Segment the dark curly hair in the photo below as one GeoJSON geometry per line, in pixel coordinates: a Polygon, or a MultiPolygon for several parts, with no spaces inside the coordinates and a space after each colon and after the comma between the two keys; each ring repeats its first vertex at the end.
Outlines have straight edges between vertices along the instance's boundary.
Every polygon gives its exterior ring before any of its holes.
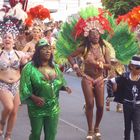
{"type": "MultiPolygon", "coordinates": [[[[45,47],[46,47],[50,46],[48,44],[40,46],[39,47],[39,43],[37,43],[35,47],[35,52],[32,58],[32,63],[33,61],[34,66],[38,68],[38,67],[42,66],[41,56],[40,58],[41,55],[40,54],[41,49],[45,47]]],[[[48,63],[50,67],[54,67],[53,60],[53,56],[51,53],[51,56],[49,60],[49,63],[48,63]]]]}
{"type": "MultiPolygon", "coordinates": [[[[85,46],[83,47],[87,48],[87,50],[88,52],[91,46],[91,42],[87,36],[85,39],[84,37],[84,40],[80,46],[85,46]]],[[[101,48],[101,49],[103,53],[103,47],[107,47],[106,46],[102,38],[101,37],[100,35],[99,40],[99,44],[101,48]]]]}

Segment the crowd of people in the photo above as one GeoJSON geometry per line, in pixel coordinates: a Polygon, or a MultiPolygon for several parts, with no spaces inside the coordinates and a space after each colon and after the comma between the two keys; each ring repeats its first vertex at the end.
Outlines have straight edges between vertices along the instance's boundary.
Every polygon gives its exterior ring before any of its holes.
{"type": "MultiPolygon", "coordinates": [[[[61,71],[58,66],[54,61],[53,57],[55,46],[54,48],[55,42],[55,38],[53,43],[52,41],[51,43],[52,37],[53,32],[53,28],[48,27],[44,30],[38,25],[34,25],[31,31],[24,28],[20,30],[18,36],[15,37],[14,33],[10,32],[4,32],[1,37],[2,38],[0,52],[1,61],[0,62],[0,100],[3,106],[3,109],[1,114],[0,125],[0,137],[4,136],[4,140],[11,140],[12,131],[16,121],[18,109],[19,105],[23,102],[27,102],[28,107],[29,111],[29,115],[31,126],[32,132],[29,138],[31,140],[39,140],[40,138],[42,127],[46,128],[45,129],[45,140],[55,140],[57,130],[57,126],[59,114],[59,91],[62,90],[66,91],[71,94],[71,89],[66,86],[66,82],[61,71]],[[6,133],[3,132],[6,125],[6,133]],[[32,77],[36,78],[31,80],[31,76],[32,77]],[[49,37],[47,34],[49,31],[49,37]],[[38,89],[34,89],[35,86],[38,89]],[[33,123],[37,121],[39,123],[33,123]],[[29,73],[29,71],[34,73],[29,73]],[[36,109],[36,113],[34,112],[36,109]],[[34,94],[33,89],[35,92],[34,94]]],[[[57,36],[58,29],[57,31],[54,36],[57,36]]]]}
{"type": "MultiPolygon", "coordinates": [[[[1,113],[0,124],[0,137],[4,136],[4,140],[11,140],[12,132],[16,121],[18,109],[21,103],[26,103],[28,108],[28,112],[31,128],[31,133],[28,140],[40,140],[42,128],[44,128],[44,140],[56,140],[57,128],[59,117],[60,108],[59,103],[59,93],[61,90],[65,91],[69,94],[72,92],[70,87],[67,84],[60,67],[54,60],[54,56],[56,49],[56,43],[59,32],[61,29],[62,21],[54,22],[50,22],[43,26],[37,25],[33,25],[31,29],[20,28],[18,36],[15,38],[12,32],[6,32],[1,36],[0,61],[0,100],[3,106],[3,109],[1,113]]],[[[81,83],[84,99],[85,97],[85,111],[88,128],[86,140],[91,140],[95,137],[97,140],[101,139],[100,125],[103,115],[105,94],[104,96],[105,87],[107,87],[108,96],[106,103],[106,110],[110,112],[110,97],[114,97],[117,104],[117,112],[124,112],[124,118],[125,127],[124,136],[124,140],[130,140],[131,122],[133,123],[134,139],[136,140],[140,140],[140,83],[140,56],[133,56],[129,64],[129,72],[125,72],[125,68],[116,58],[112,58],[108,47],[106,41],[102,39],[103,29],[99,23],[89,30],[84,32],[85,35],[83,41],[77,49],[70,54],[67,58],[72,69],[76,72],[77,76],[82,78],[81,83]],[[96,104],[96,112],[95,125],[93,122],[93,116],[94,104],[96,104]],[[79,65],[74,59],[83,56],[79,65]],[[107,86],[105,86],[105,79],[107,79],[107,86]]],[[[95,19],[91,22],[97,22],[95,19]]]]}

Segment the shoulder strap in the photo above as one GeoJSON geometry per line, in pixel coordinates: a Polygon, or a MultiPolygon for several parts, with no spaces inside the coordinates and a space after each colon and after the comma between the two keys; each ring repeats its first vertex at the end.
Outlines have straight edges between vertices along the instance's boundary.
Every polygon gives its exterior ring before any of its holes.
{"type": "Polygon", "coordinates": [[[2,55],[3,51],[3,49],[0,53],[0,57],[2,55]]]}
{"type": "Polygon", "coordinates": [[[16,55],[18,58],[19,60],[20,58],[16,50],[14,51],[16,55]]]}

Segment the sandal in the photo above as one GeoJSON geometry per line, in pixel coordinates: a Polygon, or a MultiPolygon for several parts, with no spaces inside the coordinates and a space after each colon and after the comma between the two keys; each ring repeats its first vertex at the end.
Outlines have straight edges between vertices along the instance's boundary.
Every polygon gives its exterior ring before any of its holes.
{"type": "Polygon", "coordinates": [[[95,128],[94,131],[95,140],[101,140],[101,133],[99,132],[99,128],[95,128]]]}
{"type": "Polygon", "coordinates": [[[6,132],[4,139],[5,140],[11,140],[11,133],[10,132],[6,132]]]}
{"type": "Polygon", "coordinates": [[[4,126],[5,126],[5,122],[1,120],[0,123],[0,136],[4,135],[3,134],[4,126]]]}
{"type": "Polygon", "coordinates": [[[89,140],[93,140],[93,138],[94,132],[92,131],[88,131],[88,133],[86,139],[89,140]]]}

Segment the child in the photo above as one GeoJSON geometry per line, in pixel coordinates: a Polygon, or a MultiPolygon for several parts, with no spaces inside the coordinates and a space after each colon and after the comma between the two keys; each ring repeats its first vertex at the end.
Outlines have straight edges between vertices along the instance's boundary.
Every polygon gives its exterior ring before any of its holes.
{"type": "MultiPolygon", "coordinates": [[[[125,72],[125,68],[124,65],[119,62],[116,58],[112,58],[111,61],[111,71],[110,69],[108,76],[109,74],[108,79],[110,79],[116,76],[123,75],[121,74],[125,72]]],[[[110,111],[110,102],[111,102],[113,98],[109,97],[107,97],[106,102],[106,111],[110,111]]],[[[122,113],[123,108],[122,110],[122,104],[121,103],[117,103],[116,108],[116,112],[118,112],[122,113]]],[[[107,90],[108,94],[113,94],[113,92],[110,87],[110,85],[111,87],[110,82],[109,83],[107,79],[107,90]]]]}
{"type": "Polygon", "coordinates": [[[125,72],[123,75],[113,78],[110,80],[113,85],[117,84],[117,90],[115,96],[116,100],[123,103],[124,121],[124,128],[125,126],[124,135],[124,140],[130,140],[131,123],[133,123],[134,140],[140,140],[140,56],[133,56],[131,61],[130,62],[129,66],[130,72],[125,72]],[[120,92],[117,92],[118,91],[120,92]]]}

